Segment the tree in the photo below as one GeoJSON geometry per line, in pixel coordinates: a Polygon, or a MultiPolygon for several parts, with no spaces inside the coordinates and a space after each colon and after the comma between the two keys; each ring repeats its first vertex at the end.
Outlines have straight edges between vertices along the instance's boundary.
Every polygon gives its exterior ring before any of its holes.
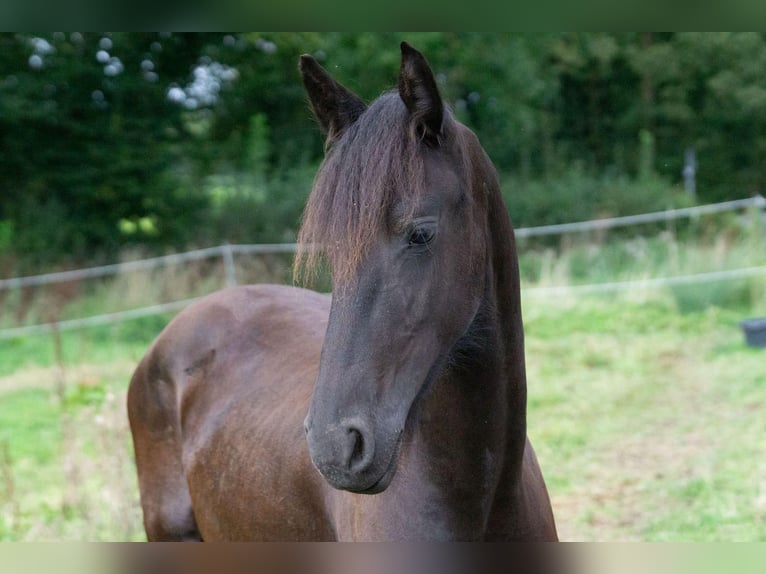
{"type": "MultiPolygon", "coordinates": [[[[694,148],[698,157],[697,188],[701,201],[729,198],[762,191],[766,178],[766,89],[761,78],[766,62],[766,37],[755,33],[572,33],[538,34],[482,33],[265,33],[225,34],[130,33],[120,34],[0,34],[0,252],[12,250],[26,260],[53,261],[62,257],[99,258],[132,243],[163,248],[222,241],[287,240],[298,224],[300,207],[310,185],[310,173],[323,156],[322,135],[313,123],[297,70],[298,55],[310,52],[342,82],[368,102],[396,83],[400,41],[407,40],[427,54],[445,100],[459,118],[476,132],[504,178],[512,178],[517,189],[542,180],[540,195],[527,200],[561,210],[552,195],[582,198],[590,188],[624,198],[609,181],[647,180],[680,183],[684,149],[694,148]],[[231,186],[238,187],[236,203],[222,202],[231,186]],[[573,176],[581,190],[569,193],[573,176]]],[[[565,211],[550,216],[558,221],[570,215],[565,211]]]]}
{"type": "Polygon", "coordinates": [[[0,219],[13,222],[16,250],[39,259],[54,259],[64,253],[87,257],[99,252],[112,252],[129,239],[118,233],[120,220],[152,219],[146,238],[163,243],[180,242],[188,237],[187,227],[200,213],[201,202],[191,186],[182,186],[181,161],[184,138],[183,109],[167,100],[168,85],[185,80],[199,53],[201,39],[193,35],[177,37],[159,34],[82,34],[40,36],[3,34],[0,38],[2,81],[0,85],[0,183],[3,187],[0,219]]]}

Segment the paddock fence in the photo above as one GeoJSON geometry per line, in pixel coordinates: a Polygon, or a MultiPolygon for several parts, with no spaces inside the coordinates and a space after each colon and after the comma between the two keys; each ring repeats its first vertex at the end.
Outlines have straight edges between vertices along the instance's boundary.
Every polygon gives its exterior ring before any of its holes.
{"type": "MultiPolygon", "coordinates": [[[[277,244],[227,244],[180,253],[107,265],[21,277],[0,279],[0,292],[101,278],[206,260],[220,260],[224,272],[219,286],[232,286],[241,283],[234,257],[241,255],[291,255],[297,251],[297,243],[281,243],[277,244]]],[[[515,230],[516,238],[526,238],[606,230],[628,226],[677,220],[727,212],[766,209],[766,198],[758,195],[749,198],[698,206],[635,215],[561,224],[521,228],[515,230]]],[[[528,287],[523,289],[524,295],[539,296],[570,294],[615,292],[643,288],[652,288],[732,280],[766,275],[766,265],[720,270],[696,274],[577,285],[528,287]]],[[[38,334],[79,329],[179,311],[200,297],[189,297],[178,300],[120,311],[8,328],[0,330],[0,340],[38,334]]]]}

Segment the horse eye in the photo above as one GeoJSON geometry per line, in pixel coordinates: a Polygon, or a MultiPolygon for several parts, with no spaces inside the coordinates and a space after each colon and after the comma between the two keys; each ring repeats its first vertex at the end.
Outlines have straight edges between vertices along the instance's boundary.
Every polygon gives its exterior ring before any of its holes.
{"type": "Polygon", "coordinates": [[[410,234],[408,241],[409,245],[425,245],[431,242],[434,236],[434,232],[432,229],[424,227],[418,227],[413,230],[410,234]]]}

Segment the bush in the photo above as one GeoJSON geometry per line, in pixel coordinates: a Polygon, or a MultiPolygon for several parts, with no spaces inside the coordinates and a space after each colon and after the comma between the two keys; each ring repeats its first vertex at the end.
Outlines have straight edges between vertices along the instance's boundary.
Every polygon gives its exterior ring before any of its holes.
{"type": "Polygon", "coordinates": [[[203,243],[208,245],[224,243],[261,243],[294,242],[303,208],[311,188],[315,167],[306,166],[267,178],[240,174],[218,175],[210,178],[207,188],[213,206],[206,228],[197,235],[205,238],[203,243]]]}
{"type": "Polygon", "coordinates": [[[506,175],[501,177],[501,186],[505,200],[516,228],[591,220],[595,218],[614,217],[657,211],[689,205],[689,200],[684,194],[665,181],[655,177],[649,177],[639,180],[632,180],[622,176],[607,175],[596,177],[586,173],[579,165],[556,177],[526,182],[514,176],[506,175]]]}

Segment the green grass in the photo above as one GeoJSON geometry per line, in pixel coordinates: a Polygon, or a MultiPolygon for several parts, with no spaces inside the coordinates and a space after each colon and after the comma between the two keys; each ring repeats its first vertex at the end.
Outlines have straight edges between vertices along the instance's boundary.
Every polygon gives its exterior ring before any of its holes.
{"type": "Polygon", "coordinates": [[[31,465],[43,464],[54,457],[57,443],[60,439],[60,430],[56,424],[60,415],[59,411],[50,392],[40,388],[30,388],[3,393],[0,421],[0,442],[8,443],[10,455],[14,460],[26,460],[31,465]]]}
{"type": "MultiPolygon", "coordinates": [[[[737,282],[597,295],[543,296],[525,292],[523,296],[529,391],[529,431],[549,487],[561,537],[568,540],[766,541],[766,353],[766,349],[747,348],[738,322],[747,317],[766,316],[766,277],[737,282]]],[[[170,316],[159,316],[61,334],[63,365],[57,365],[51,334],[0,341],[0,540],[135,540],[143,537],[130,439],[125,414],[125,394],[132,369],[170,316]],[[62,401],[57,391],[62,375],[66,390],[62,401]]],[[[723,244],[713,241],[684,245],[664,237],[604,245],[570,245],[562,252],[550,249],[526,252],[521,260],[526,287],[618,280],[763,264],[766,254],[745,240],[723,244]]],[[[98,289],[91,300],[74,302],[72,307],[94,313],[114,310],[98,306],[98,289]]],[[[123,303],[131,292],[138,303],[139,284],[129,283],[123,303]]],[[[151,283],[146,290],[153,293],[163,290],[151,283]]]]}
{"type": "MultiPolygon", "coordinates": [[[[106,326],[91,327],[83,330],[67,331],[61,332],[62,352],[63,361],[67,365],[77,365],[83,363],[103,364],[123,360],[137,360],[142,356],[151,340],[159,333],[172,315],[158,315],[106,326]]],[[[0,376],[12,374],[21,370],[53,366],[55,362],[55,345],[52,333],[0,340],[0,376]]]]}
{"type": "Polygon", "coordinates": [[[162,325],[168,320],[164,317],[143,319],[118,325],[62,333],[63,371],[56,363],[52,335],[42,335],[2,342],[0,349],[0,514],[0,540],[141,540],[142,532],[135,471],[125,412],[125,394],[132,369],[162,325]]]}
{"type": "Polygon", "coordinates": [[[677,541],[766,540],[766,434],[766,418],[761,415],[766,405],[766,350],[747,348],[737,324],[743,313],[714,307],[695,313],[682,313],[670,303],[640,304],[589,298],[572,304],[526,301],[526,332],[529,390],[529,431],[547,478],[562,537],[575,540],[672,540],[677,541]]]}
{"type": "Polygon", "coordinates": [[[43,388],[3,391],[0,407],[0,444],[3,454],[0,472],[0,540],[135,540],[141,538],[136,482],[124,412],[124,394],[115,383],[102,382],[84,392],[78,384],[67,395],[63,408],[51,392],[43,388]]]}

